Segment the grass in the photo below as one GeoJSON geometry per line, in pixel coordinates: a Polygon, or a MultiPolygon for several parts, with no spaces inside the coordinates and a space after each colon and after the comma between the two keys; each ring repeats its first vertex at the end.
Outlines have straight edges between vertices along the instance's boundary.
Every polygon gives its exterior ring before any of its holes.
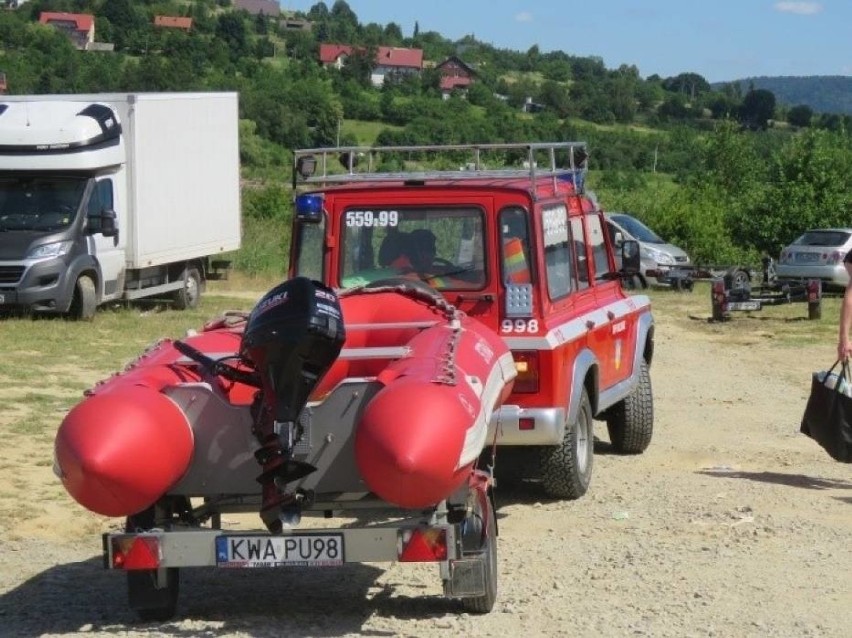
{"type": "Polygon", "coordinates": [[[693,292],[679,292],[664,288],[648,290],[654,314],[711,341],[722,340],[729,343],[747,346],[760,341],[770,341],[777,346],[793,348],[831,343],[837,338],[841,296],[825,294],[822,301],[822,317],[818,320],[808,320],[807,303],[795,303],[764,307],[761,311],[751,312],[733,312],[729,320],[722,322],[711,321],[710,283],[701,281],[696,284],[693,292]]]}
{"type": "Polygon", "coordinates": [[[341,124],[341,135],[351,136],[358,140],[359,145],[371,146],[375,144],[376,139],[381,132],[386,129],[397,131],[402,130],[403,127],[388,124],[380,122],[356,120],[343,120],[341,124]]]}

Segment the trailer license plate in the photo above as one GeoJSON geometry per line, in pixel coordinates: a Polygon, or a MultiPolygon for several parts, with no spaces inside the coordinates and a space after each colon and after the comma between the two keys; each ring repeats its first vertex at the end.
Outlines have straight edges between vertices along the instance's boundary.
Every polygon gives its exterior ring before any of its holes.
{"type": "Polygon", "coordinates": [[[295,566],[318,567],[330,567],[343,565],[345,560],[343,534],[293,534],[281,536],[220,536],[216,538],[216,562],[219,567],[234,568],[283,567],[295,566]]]}
{"type": "Polygon", "coordinates": [[[730,302],[728,305],[729,310],[738,311],[756,311],[761,309],[761,304],[759,301],[755,301],[730,302]]]}

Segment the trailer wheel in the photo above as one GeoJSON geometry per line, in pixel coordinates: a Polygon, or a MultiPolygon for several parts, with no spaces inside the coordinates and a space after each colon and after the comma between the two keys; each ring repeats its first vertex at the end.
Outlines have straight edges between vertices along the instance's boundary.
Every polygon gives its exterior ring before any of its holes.
{"type": "Polygon", "coordinates": [[[731,288],[736,289],[745,288],[750,286],[751,280],[750,273],[746,270],[742,268],[735,268],[730,271],[731,281],[731,288]]]}
{"type": "Polygon", "coordinates": [[[465,546],[464,554],[469,552],[479,554],[483,564],[485,593],[479,596],[462,598],[462,605],[465,611],[478,614],[488,613],[493,609],[497,596],[498,573],[497,558],[496,518],[492,501],[486,497],[484,506],[477,497],[475,509],[464,523],[474,528],[463,534],[463,542],[469,537],[474,537],[477,541],[477,546],[469,550],[465,546]]]}
{"type": "Polygon", "coordinates": [[[573,500],[585,495],[591,481],[594,457],[593,450],[593,418],[591,404],[585,387],[581,395],[579,410],[575,424],[567,423],[563,440],[560,445],[540,447],[540,461],[542,485],[546,493],[553,497],[573,500]]]}
{"type": "Polygon", "coordinates": [[[97,302],[97,297],[94,282],[90,276],[86,275],[82,275],[76,280],[74,293],[69,310],[69,315],[72,319],[76,320],[91,321],[94,317],[96,312],[97,302]]]}
{"type": "Polygon", "coordinates": [[[199,303],[201,295],[201,276],[197,268],[188,266],[183,272],[181,276],[184,284],[183,287],[174,293],[174,307],[179,310],[193,309],[197,307],[199,303]]]}
{"type": "Polygon", "coordinates": [[[607,424],[610,440],[615,451],[624,454],[640,454],[646,450],[651,441],[653,432],[653,396],[648,364],[643,359],[640,364],[639,377],[639,382],[630,395],[610,409],[607,414],[607,424]]]}
{"type": "MultiPolygon", "coordinates": [[[[179,568],[165,568],[164,573],[164,582],[158,582],[158,570],[137,570],[127,571],[128,600],[130,608],[134,610],[141,621],[146,622],[163,622],[173,618],[176,612],[179,592],[179,568]]],[[[129,532],[151,529],[155,526],[155,508],[152,507],[137,514],[127,517],[124,529],[129,532]]]]}

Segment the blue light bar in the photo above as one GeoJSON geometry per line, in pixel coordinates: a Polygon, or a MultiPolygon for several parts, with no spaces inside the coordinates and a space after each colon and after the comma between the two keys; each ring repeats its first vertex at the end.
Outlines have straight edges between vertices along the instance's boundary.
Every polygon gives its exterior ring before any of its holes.
{"type": "Polygon", "coordinates": [[[314,193],[298,195],[295,200],[295,211],[298,220],[305,222],[317,223],[322,220],[323,206],[323,195],[314,193]]]}

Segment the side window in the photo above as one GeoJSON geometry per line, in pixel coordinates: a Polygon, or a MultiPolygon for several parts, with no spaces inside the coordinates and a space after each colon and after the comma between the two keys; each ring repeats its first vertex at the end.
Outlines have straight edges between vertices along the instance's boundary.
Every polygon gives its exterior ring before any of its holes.
{"type": "Polygon", "coordinates": [[[544,250],[548,292],[551,299],[558,299],[571,293],[573,289],[573,271],[570,239],[568,229],[568,216],[567,209],[564,205],[545,207],[542,211],[542,224],[541,237],[544,250]]]}
{"type": "MultiPolygon", "coordinates": [[[[111,179],[103,179],[96,182],[92,190],[86,205],[86,228],[88,233],[98,233],[102,231],[103,227],[103,219],[102,215],[105,210],[114,210],[113,205],[113,183],[111,179]]],[[[117,220],[115,224],[117,229],[117,220]]]]}
{"type": "Polygon", "coordinates": [[[504,284],[527,284],[533,282],[528,223],[528,216],[526,210],[516,207],[501,210],[499,219],[501,240],[501,276],[504,284]]]}
{"type": "Polygon", "coordinates": [[[576,217],[571,219],[571,232],[573,240],[573,246],[576,257],[577,277],[580,290],[585,289],[589,287],[589,269],[586,248],[586,244],[583,227],[583,221],[582,217],[576,217]]]}
{"type": "Polygon", "coordinates": [[[603,279],[604,275],[610,271],[610,266],[603,229],[601,223],[600,217],[596,215],[587,215],[586,222],[588,234],[588,242],[591,247],[594,264],[595,279],[599,280],[603,279]]]}

